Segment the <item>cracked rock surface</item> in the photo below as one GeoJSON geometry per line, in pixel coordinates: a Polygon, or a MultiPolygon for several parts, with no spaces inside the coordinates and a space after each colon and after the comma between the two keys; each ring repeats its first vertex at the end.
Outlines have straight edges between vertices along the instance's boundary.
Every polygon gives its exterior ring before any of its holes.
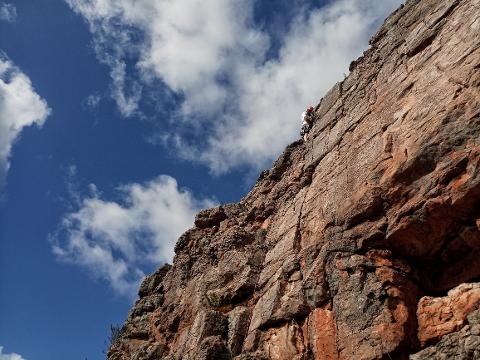
{"type": "Polygon", "coordinates": [[[351,73],[343,82],[336,84],[315,109],[315,122],[308,142],[297,141],[289,145],[270,170],[263,172],[251,192],[238,203],[202,211],[197,217],[194,227],[182,235],[176,245],[173,265],[164,267],[146,278],[139,291],[139,299],[130,312],[119,339],[110,347],[108,360],[199,359],[479,359],[480,247],[480,0],[410,0],[391,15],[371,41],[371,48],[350,65],[351,73]]]}

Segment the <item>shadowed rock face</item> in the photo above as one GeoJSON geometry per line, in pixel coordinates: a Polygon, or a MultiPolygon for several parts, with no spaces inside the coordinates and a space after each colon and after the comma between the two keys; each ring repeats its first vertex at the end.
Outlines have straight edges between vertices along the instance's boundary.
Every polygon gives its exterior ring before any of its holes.
{"type": "Polygon", "coordinates": [[[288,146],[270,171],[264,171],[250,193],[238,203],[202,211],[191,229],[178,240],[173,265],[162,268],[145,280],[140,289],[139,298],[124,325],[120,339],[109,348],[108,359],[375,359],[480,358],[478,322],[480,262],[480,0],[410,0],[387,19],[362,57],[351,64],[351,74],[341,83],[336,84],[315,109],[316,120],[308,143],[298,141],[288,146]]]}

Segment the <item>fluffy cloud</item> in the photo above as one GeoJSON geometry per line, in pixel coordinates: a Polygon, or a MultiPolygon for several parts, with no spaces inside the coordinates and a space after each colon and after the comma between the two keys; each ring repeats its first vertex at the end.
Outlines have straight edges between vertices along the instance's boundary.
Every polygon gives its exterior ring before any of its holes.
{"type": "Polygon", "coordinates": [[[0,2],[0,20],[1,20],[12,23],[16,21],[17,16],[16,7],[12,4],[0,2]]]}
{"type": "Polygon", "coordinates": [[[5,354],[3,352],[3,346],[0,346],[0,360],[26,360],[20,355],[15,353],[5,354]]]}
{"type": "Polygon", "coordinates": [[[50,111],[47,104],[35,91],[32,86],[30,79],[8,60],[0,57],[0,188],[4,180],[9,167],[9,159],[14,142],[18,139],[23,128],[34,124],[40,126],[42,126],[50,111]]]}
{"type": "Polygon", "coordinates": [[[173,248],[178,237],[188,228],[192,226],[195,213],[202,208],[214,206],[214,201],[207,199],[197,199],[187,190],[179,188],[174,178],[163,175],[145,184],[130,184],[120,187],[121,201],[104,201],[92,185],[92,195],[82,201],[78,210],[65,216],[57,233],[52,236],[53,250],[59,259],[82,266],[94,275],[107,281],[117,293],[133,297],[138,289],[138,283],[145,276],[142,267],[171,261],[174,255],[173,248]]]}
{"type": "Polygon", "coordinates": [[[180,0],[176,1],[122,0],[65,0],[69,5],[87,20],[94,35],[94,43],[97,54],[100,60],[110,65],[113,84],[113,96],[122,113],[127,116],[135,113],[141,93],[141,87],[138,81],[129,79],[126,69],[128,60],[133,58],[143,80],[147,81],[153,77],[159,78],[172,90],[185,95],[184,113],[202,110],[207,112],[220,108],[227,96],[225,87],[219,83],[218,78],[224,73],[228,73],[234,59],[248,53],[250,58],[255,58],[258,53],[261,59],[266,48],[268,39],[265,35],[249,27],[252,1],[222,0],[180,0]]]}
{"type": "Polygon", "coordinates": [[[223,172],[234,166],[246,164],[258,167],[264,166],[290,141],[298,137],[299,115],[306,104],[313,103],[347,72],[348,64],[366,48],[369,37],[384,17],[402,2],[401,0],[336,0],[319,9],[298,11],[283,39],[277,57],[267,57],[272,37],[265,31],[260,30],[253,22],[254,1],[220,0],[161,0],[153,2],[148,0],[66,0],[70,6],[87,20],[94,37],[98,56],[112,66],[113,95],[124,115],[133,115],[137,109],[144,85],[157,78],[173,92],[180,95],[183,100],[177,117],[184,120],[176,133],[162,134],[162,139],[176,146],[184,157],[205,162],[214,172],[223,172]],[[134,61],[137,74],[126,72],[126,63],[134,61]],[[198,135],[192,146],[191,129],[198,135]]]}

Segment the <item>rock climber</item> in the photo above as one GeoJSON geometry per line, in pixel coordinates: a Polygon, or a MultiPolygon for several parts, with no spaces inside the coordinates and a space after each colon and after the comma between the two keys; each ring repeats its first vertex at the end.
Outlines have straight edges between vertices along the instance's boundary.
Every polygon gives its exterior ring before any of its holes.
{"type": "Polygon", "coordinates": [[[313,125],[313,110],[314,110],[312,106],[309,106],[302,114],[302,125],[301,129],[300,134],[305,142],[308,140],[308,134],[313,125]]]}

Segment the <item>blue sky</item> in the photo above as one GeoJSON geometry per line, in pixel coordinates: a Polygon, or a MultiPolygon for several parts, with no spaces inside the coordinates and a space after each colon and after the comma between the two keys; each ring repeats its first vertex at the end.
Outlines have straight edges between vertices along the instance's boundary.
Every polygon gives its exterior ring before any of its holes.
{"type": "Polygon", "coordinates": [[[172,257],[173,246],[179,234],[191,225],[195,211],[219,203],[238,201],[252,185],[260,169],[267,168],[287,143],[298,138],[299,114],[308,103],[316,104],[326,90],[346,75],[349,62],[366,49],[369,36],[378,28],[384,17],[402,2],[398,0],[378,1],[371,0],[293,1],[180,0],[175,2],[143,0],[68,0],[0,1],[0,360],[102,359],[110,324],[122,323],[135,298],[136,289],[141,278],[172,257]]]}

